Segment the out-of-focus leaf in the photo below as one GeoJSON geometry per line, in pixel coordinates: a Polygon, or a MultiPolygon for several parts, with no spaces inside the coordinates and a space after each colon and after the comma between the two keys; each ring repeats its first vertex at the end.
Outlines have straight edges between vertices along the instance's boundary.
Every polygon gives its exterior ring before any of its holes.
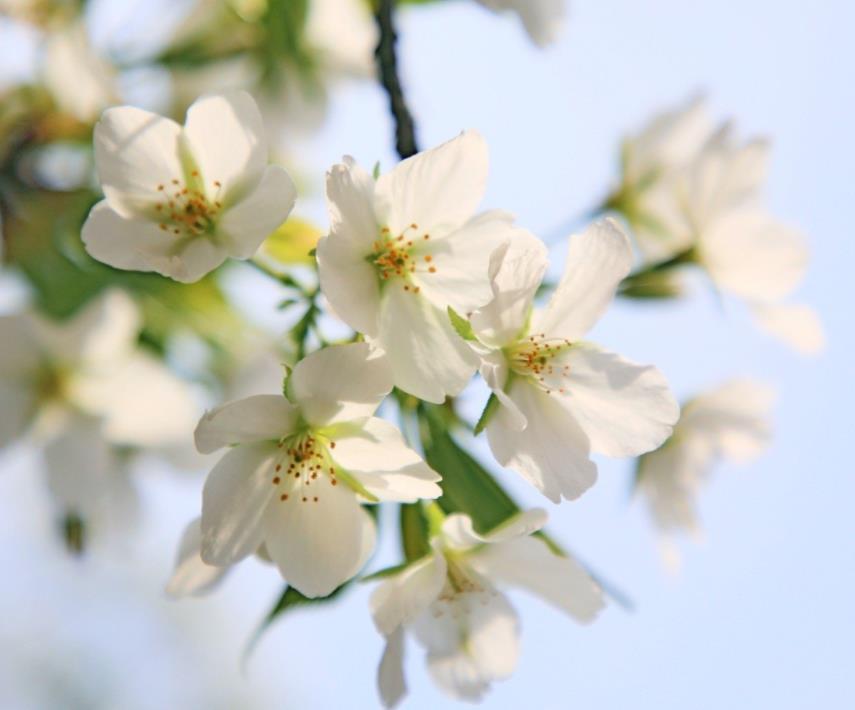
{"type": "Polygon", "coordinates": [[[262,245],[263,253],[280,264],[290,265],[301,264],[314,264],[313,252],[322,234],[320,229],[310,222],[299,218],[291,217],[269,236],[262,245]]]}
{"type": "Polygon", "coordinates": [[[477,436],[485,429],[489,421],[499,408],[500,404],[498,399],[494,393],[491,393],[485,406],[474,428],[473,434],[477,436]]]}
{"type": "Polygon", "coordinates": [[[420,503],[401,504],[400,511],[400,526],[402,547],[405,559],[408,563],[421,558],[430,552],[428,525],[420,503]]]}

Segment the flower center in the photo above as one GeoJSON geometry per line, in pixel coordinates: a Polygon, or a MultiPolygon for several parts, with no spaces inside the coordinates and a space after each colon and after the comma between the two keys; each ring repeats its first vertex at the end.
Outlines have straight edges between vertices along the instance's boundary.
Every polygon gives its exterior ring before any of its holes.
{"type": "MultiPolygon", "coordinates": [[[[303,503],[318,502],[321,494],[321,482],[327,480],[332,487],[338,485],[336,468],[329,455],[327,446],[309,431],[284,437],[277,445],[281,453],[276,457],[271,484],[282,489],[279,498],[282,503],[291,500],[303,503]],[[313,482],[316,488],[311,489],[313,482]]],[[[333,449],[336,443],[330,440],[328,446],[333,449]]]]}
{"type": "Polygon", "coordinates": [[[223,206],[219,200],[222,184],[218,181],[212,182],[216,190],[213,201],[204,192],[198,171],[194,170],[191,175],[193,182],[188,184],[174,178],[170,184],[157,184],[157,190],[164,198],[154,206],[156,218],[162,231],[170,232],[179,237],[195,237],[213,232],[216,225],[216,219],[223,206]]]}
{"type": "Polygon", "coordinates": [[[548,394],[555,392],[562,394],[566,392],[565,381],[570,371],[569,365],[555,360],[572,347],[571,341],[564,339],[547,339],[544,333],[529,336],[506,349],[505,353],[509,367],[516,374],[532,378],[548,394]]]}
{"type": "Polygon", "coordinates": [[[374,266],[382,283],[396,279],[402,280],[404,290],[419,294],[420,288],[412,283],[412,275],[416,273],[436,273],[436,267],[431,254],[424,253],[424,244],[430,240],[430,235],[426,233],[420,235],[418,224],[412,223],[398,235],[392,233],[389,227],[382,227],[378,239],[373,242],[373,251],[367,258],[374,266]]]}

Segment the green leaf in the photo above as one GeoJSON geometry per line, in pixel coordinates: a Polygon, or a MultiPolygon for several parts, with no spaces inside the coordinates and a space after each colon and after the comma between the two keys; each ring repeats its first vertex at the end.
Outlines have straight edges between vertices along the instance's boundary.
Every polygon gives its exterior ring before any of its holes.
{"type": "Polygon", "coordinates": [[[448,315],[452,325],[460,337],[468,341],[475,341],[476,338],[469,320],[459,315],[450,305],[447,308],[448,315]]]}
{"type": "Polygon", "coordinates": [[[485,428],[491,418],[498,410],[500,403],[495,393],[491,393],[483,410],[475,426],[473,433],[476,436],[480,434],[485,428]]]}
{"type": "Polygon", "coordinates": [[[427,555],[430,551],[428,523],[420,503],[401,504],[400,511],[400,527],[403,552],[407,563],[411,562],[427,555]]]}
{"type": "Polygon", "coordinates": [[[370,582],[380,580],[396,574],[404,570],[410,565],[410,561],[406,561],[396,565],[385,568],[371,574],[365,576],[360,579],[361,582],[370,582]]]}
{"type": "Polygon", "coordinates": [[[381,165],[379,160],[376,161],[372,171],[372,176],[375,181],[380,177],[381,171],[381,165]]]}

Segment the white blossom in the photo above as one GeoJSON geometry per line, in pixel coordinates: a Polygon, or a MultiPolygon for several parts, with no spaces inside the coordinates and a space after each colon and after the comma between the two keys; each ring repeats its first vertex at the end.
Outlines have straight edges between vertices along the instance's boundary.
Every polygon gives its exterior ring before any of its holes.
{"type": "Polygon", "coordinates": [[[479,700],[493,681],[506,678],[515,670],[519,649],[519,619],[499,586],[518,587],[534,594],[583,623],[592,621],[604,605],[602,591],[575,560],[554,554],[542,540],[530,536],[546,523],[546,512],[531,509],[485,535],[476,533],[468,516],[461,514],[448,515],[431,541],[431,553],[384,580],[373,592],[370,603],[374,623],[387,641],[378,674],[378,686],[385,707],[395,706],[407,692],[403,672],[404,632],[409,631],[426,650],[428,667],[436,685],[453,697],[464,700],[479,700]]]}
{"type": "Polygon", "coordinates": [[[570,240],[564,275],[545,309],[532,311],[532,302],[546,267],[546,249],[536,238],[519,239],[494,255],[490,276],[495,299],[471,315],[471,324],[477,341],[472,345],[482,358],[480,372],[498,400],[498,409],[489,417],[486,427],[490,447],[499,462],[518,472],[553,502],[577,498],[596,481],[596,466],[590,459],[591,451],[615,457],[634,456],[656,448],[669,436],[680,411],[661,373],[651,366],[641,366],[582,339],[608,307],[619,281],[628,274],[633,257],[628,238],[611,219],[597,222],[570,240]]]}
{"type": "Polygon", "coordinates": [[[498,210],[474,214],[485,190],[488,168],[487,146],[480,134],[469,130],[453,140],[401,162],[392,171],[374,180],[349,157],[327,172],[327,196],[331,218],[330,234],[319,241],[317,252],[321,286],[334,312],[354,329],[384,349],[390,360],[395,386],[422,399],[438,403],[462,390],[477,367],[477,359],[451,326],[447,316],[448,306],[465,313],[486,303],[491,296],[487,273],[491,252],[503,242],[525,232],[513,226],[511,216],[498,210]]]}
{"type": "Polygon", "coordinates": [[[708,393],[696,397],[684,405],[680,419],[668,441],[660,448],[641,457],[638,464],[637,490],[644,497],[657,527],[664,533],[679,531],[699,533],[696,502],[701,487],[706,483],[717,460],[724,459],[744,464],[759,456],[768,445],[771,437],[769,417],[775,394],[768,386],[749,380],[733,380],[708,393]]]}
{"type": "Polygon", "coordinates": [[[565,4],[566,0],[475,0],[480,4],[495,12],[512,12],[518,15],[527,33],[533,42],[540,47],[544,47],[554,42],[563,28],[566,13],[565,4]]]}
{"type": "Polygon", "coordinates": [[[297,194],[292,180],[282,168],[267,165],[268,155],[260,115],[252,98],[244,92],[200,97],[188,110],[185,125],[129,105],[106,110],[96,126],[94,136],[96,166],[105,197],[92,210],[83,228],[83,241],[92,257],[119,269],[157,272],[179,281],[194,282],[230,258],[247,259],[252,257],[264,239],[287,218],[297,194]]]}
{"type": "Polygon", "coordinates": [[[152,447],[164,449],[181,444],[189,436],[198,412],[191,390],[156,359],[140,350],[136,343],[141,324],[139,313],[130,298],[120,291],[108,291],[65,322],[57,322],[29,313],[0,317],[0,337],[5,345],[0,350],[0,448],[28,434],[43,446],[49,486],[61,508],[85,517],[110,507],[129,510],[135,506],[133,493],[116,447],[152,447]]]}
{"type": "Polygon", "coordinates": [[[409,501],[440,496],[439,478],[404,441],[396,427],[372,415],[392,386],[385,357],[364,343],[328,347],[298,362],[288,380],[288,399],[280,395],[257,395],[223,405],[203,416],[196,430],[196,445],[201,454],[232,446],[210,473],[204,487],[201,526],[201,560],[208,565],[226,567],[264,547],[288,583],[308,597],[325,596],[359,571],[374,548],[376,527],[360,503],[385,500],[409,501]]]}

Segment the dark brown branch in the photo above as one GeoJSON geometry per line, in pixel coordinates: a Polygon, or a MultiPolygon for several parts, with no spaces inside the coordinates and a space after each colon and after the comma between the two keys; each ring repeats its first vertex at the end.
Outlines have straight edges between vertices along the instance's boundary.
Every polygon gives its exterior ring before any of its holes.
{"type": "Polygon", "coordinates": [[[395,0],[377,0],[375,14],[380,37],[375,53],[381,83],[389,98],[389,106],[395,122],[396,150],[402,160],[418,153],[414,122],[405,97],[398,73],[396,46],[397,37],[394,24],[394,14],[395,0]]]}

